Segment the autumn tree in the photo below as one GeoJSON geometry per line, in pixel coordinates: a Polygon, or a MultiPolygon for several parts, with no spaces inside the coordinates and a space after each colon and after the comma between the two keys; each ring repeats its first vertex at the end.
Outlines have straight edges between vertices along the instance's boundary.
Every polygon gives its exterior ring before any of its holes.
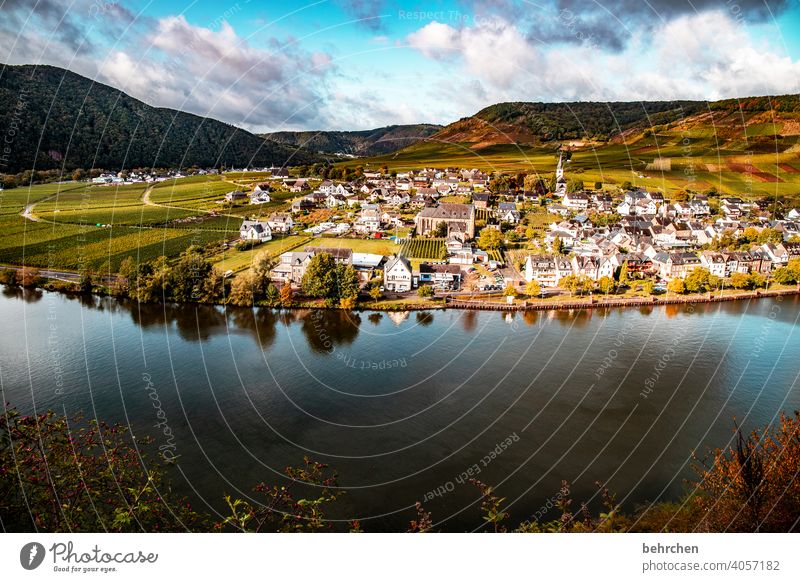
{"type": "Polygon", "coordinates": [[[598,284],[598,290],[604,294],[608,294],[614,291],[615,287],[615,282],[612,277],[604,276],[599,279],[598,284]]]}
{"type": "Polygon", "coordinates": [[[499,229],[492,227],[486,227],[481,230],[478,241],[479,248],[486,250],[495,250],[501,247],[503,240],[503,236],[499,229]]]}
{"type": "Polygon", "coordinates": [[[286,307],[290,307],[293,303],[294,293],[292,288],[289,283],[285,283],[280,290],[280,302],[281,306],[286,307]]]}
{"type": "Polygon", "coordinates": [[[528,297],[538,297],[541,293],[541,287],[538,281],[532,280],[526,284],[525,288],[525,292],[528,297]]]}
{"type": "Polygon", "coordinates": [[[686,275],[684,282],[686,291],[693,293],[701,293],[710,289],[710,277],[711,275],[708,269],[701,267],[696,267],[686,275]]]}
{"type": "Polygon", "coordinates": [[[627,260],[622,263],[619,271],[618,278],[618,283],[620,287],[625,287],[629,285],[629,268],[627,260]]]}
{"type": "Polygon", "coordinates": [[[252,306],[255,300],[254,289],[255,282],[253,274],[249,271],[238,274],[234,279],[231,286],[230,294],[228,298],[228,302],[234,305],[241,306],[252,306]]]}
{"type": "Polygon", "coordinates": [[[684,294],[686,291],[686,287],[683,279],[677,278],[673,278],[675,279],[670,280],[667,286],[667,290],[673,293],[678,294],[684,294]]]}

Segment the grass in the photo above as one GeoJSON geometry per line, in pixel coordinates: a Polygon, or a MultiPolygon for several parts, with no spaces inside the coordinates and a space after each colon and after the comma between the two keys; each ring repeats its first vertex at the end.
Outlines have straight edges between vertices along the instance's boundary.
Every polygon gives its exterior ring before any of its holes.
{"type": "Polygon", "coordinates": [[[287,237],[277,237],[252,249],[244,251],[237,251],[235,248],[227,249],[211,259],[215,267],[224,273],[229,270],[236,272],[244,270],[250,267],[255,258],[263,253],[267,253],[271,256],[275,257],[283,253],[307,244],[311,240],[310,237],[291,236],[287,237]]]}
{"type": "Polygon", "coordinates": [[[308,246],[335,248],[349,248],[355,253],[363,253],[389,255],[397,253],[400,247],[395,243],[387,239],[369,239],[347,238],[340,238],[326,237],[322,236],[313,239],[308,246]]]}

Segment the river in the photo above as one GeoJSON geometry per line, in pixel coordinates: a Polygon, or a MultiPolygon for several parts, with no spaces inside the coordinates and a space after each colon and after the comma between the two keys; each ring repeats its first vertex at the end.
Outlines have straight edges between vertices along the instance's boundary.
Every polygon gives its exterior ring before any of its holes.
{"type": "Polygon", "coordinates": [[[247,498],[257,482],[280,483],[283,466],[301,464],[304,455],[334,466],[347,493],[336,502],[335,519],[357,518],[368,532],[405,530],[416,501],[423,501],[439,531],[469,531],[481,526],[477,489],[461,481],[470,471],[508,500],[514,523],[538,512],[545,520],[559,517],[550,508],[564,478],[572,483],[573,499],[597,504],[595,481],[604,482],[628,509],[655,500],[680,498],[691,472],[691,454],[730,442],[734,418],[747,429],[775,422],[780,412],[800,408],[798,373],[800,299],[792,297],[709,304],[569,312],[498,313],[453,310],[403,313],[250,310],[205,306],[138,305],[105,298],[79,298],[53,293],[5,288],[0,296],[0,378],[4,400],[24,412],[49,409],[128,424],[136,435],[149,434],[161,450],[180,459],[171,476],[177,490],[213,512],[221,509],[224,493],[247,498]]]}

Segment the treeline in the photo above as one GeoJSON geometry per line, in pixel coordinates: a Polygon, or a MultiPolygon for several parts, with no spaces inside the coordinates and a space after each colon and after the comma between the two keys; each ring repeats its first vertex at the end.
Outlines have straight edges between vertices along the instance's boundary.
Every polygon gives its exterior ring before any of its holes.
{"type": "MultiPolygon", "coordinates": [[[[128,298],[144,303],[158,303],[162,302],[222,304],[241,306],[291,307],[297,305],[294,289],[288,283],[279,287],[271,281],[271,272],[278,260],[265,251],[254,258],[251,268],[234,276],[228,276],[213,266],[200,246],[191,246],[172,262],[165,255],[150,261],[137,263],[132,257],[126,257],[120,264],[117,274],[111,273],[107,266],[97,271],[81,270],[78,283],[59,282],[48,287],[57,290],[86,293],[99,292],[122,298],[128,298]]],[[[351,265],[339,263],[328,253],[321,252],[314,255],[308,265],[300,286],[301,298],[322,301],[325,306],[351,309],[356,306],[360,290],[360,281],[357,273],[351,265]]],[[[46,280],[37,268],[24,268],[17,271],[9,269],[0,271],[0,284],[32,288],[45,286],[46,280]]]]}
{"type": "Polygon", "coordinates": [[[0,129],[5,135],[7,150],[0,161],[0,172],[15,173],[30,169],[66,169],[102,167],[115,170],[139,166],[183,167],[196,164],[205,167],[254,165],[259,166],[282,166],[316,162],[323,157],[304,149],[269,141],[229,124],[170,109],[152,107],[118,90],[61,68],[49,66],[2,66],[0,82],[0,129]]]}
{"type": "MultiPolygon", "coordinates": [[[[52,412],[26,416],[11,408],[0,417],[0,522],[6,532],[153,532],[212,531],[247,532],[364,531],[357,519],[346,520],[335,502],[347,492],[339,486],[337,474],[328,466],[306,458],[300,467],[287,467],[279,483],[260,482],[247,499],[223,496],[225,508],[222,516],[211,509],[195,509],[187,499],[175,493],[166,476],[168,465],[181,462],[179,457],[161,455],[153,459],[154,440],[131,435],[125,426],[68,417],[52,412]]],[[[511,522],[511,504],[494,488],[474,479],[484,532],[797,532],[800,514],[800,413],[796,412],[769,426],[746,435],[737,426],[732,446],[709,451],[706,458],[693,457],[694,478],[687,481],[687,494],[678,502],[653,503],[632,511],[625,511],[603,484],[596,483],[604,509],[593,512],[586,503],[575,504],[567,481],[537,512],[520,523],[511,522]]],[[[408,532],[435,531],[432,515],[419,501],[410,517],[408,532]]]]}
{"type": "Polygon", "coordinates": [[[711,110],[747,111],[751,112],[766,111],[800,112],[800,96],[796,95],[782,95],[773,97],[765,96],[728,99],[711,102],[708,105],[711,110]]]}

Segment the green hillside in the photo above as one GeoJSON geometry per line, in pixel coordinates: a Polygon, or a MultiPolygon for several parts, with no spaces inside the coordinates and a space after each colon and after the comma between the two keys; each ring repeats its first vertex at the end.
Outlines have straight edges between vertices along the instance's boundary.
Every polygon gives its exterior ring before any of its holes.
{"type": "Polygon", "coordinates": [[[215,120],[169,109],[152,107],[118,90],[61,68],[49,66],[5,66],[0,66],[0,130],[12,139],[4,158],[2,172],[13,173],[34,168],[41,170],[60,168],[101,168],[111,170],[139,167],[233,166],[253,165],[262,166],[307,163],[320,160],[320,155],[269,141],[246,131],[215,120]]]}

